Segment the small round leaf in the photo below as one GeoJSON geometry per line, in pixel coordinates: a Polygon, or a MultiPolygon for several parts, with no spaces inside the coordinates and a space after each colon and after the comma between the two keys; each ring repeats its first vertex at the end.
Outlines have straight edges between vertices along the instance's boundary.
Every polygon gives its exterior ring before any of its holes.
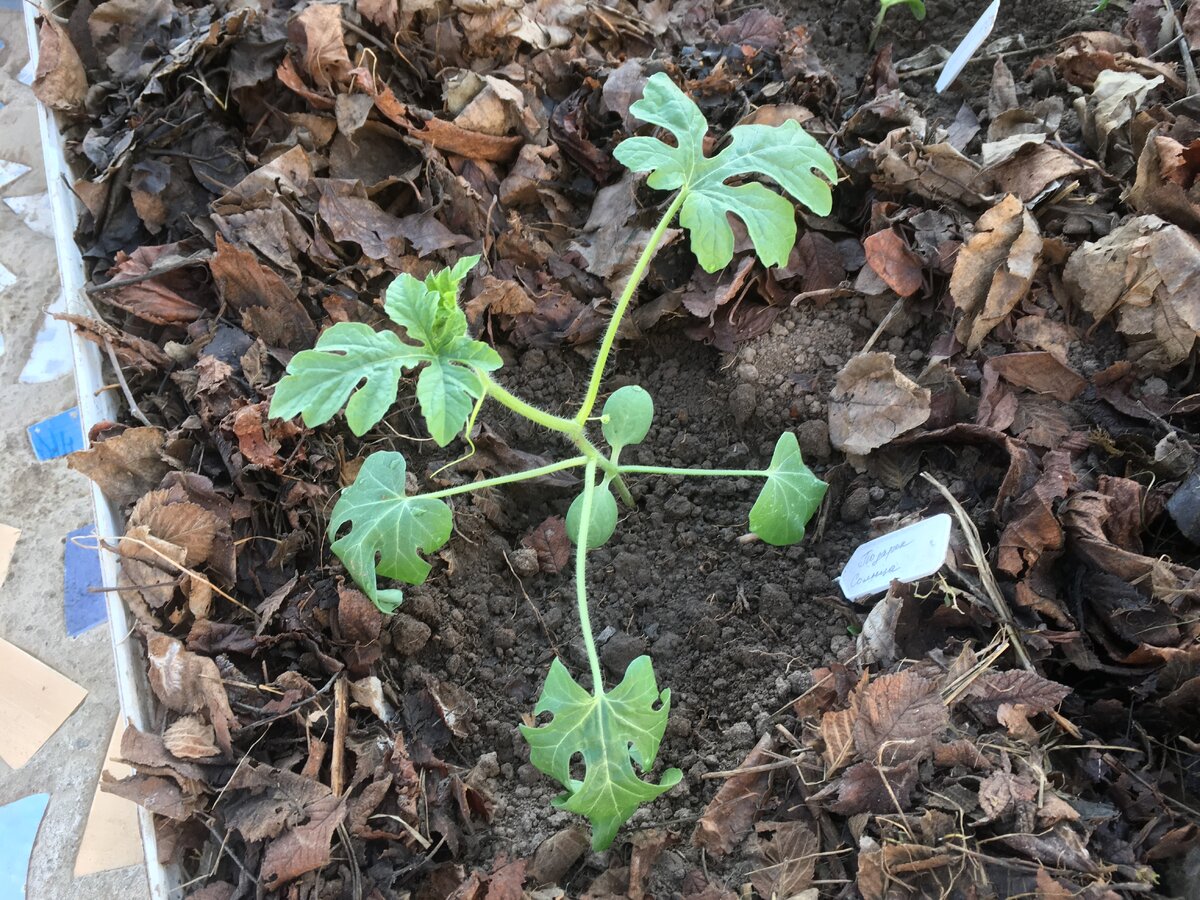
{"type": "Polygon", "coordinates": [[[601,428],[605,438],[612,447],[617,448],[639,443],[646,437],[653,419],[654,407],[652,399],[648,392],[636,385],[628,385],[617,390],[608,399],[603,408],[603,415],[608,418],[601,428]]]}
{"type": "MultiPolygon", "coordinates": [[[[588,549],[595,549],[605,544],[614,532],[618,516],[618,508],[615,498],[607,486],[596,488],[593,495],[590,523],[588,529],[588,549]]],[[[582,494],[576,497],[569,508],[566,518],[566,529],[568,536],[573,543],[577,543],[583,503],[582,494]]]]}

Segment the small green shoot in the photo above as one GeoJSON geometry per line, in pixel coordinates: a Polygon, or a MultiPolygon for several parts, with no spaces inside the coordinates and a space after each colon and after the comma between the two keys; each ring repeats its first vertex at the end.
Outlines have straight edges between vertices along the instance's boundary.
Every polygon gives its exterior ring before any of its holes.
{"type": "MultiPolygon", "coordinates": [[[[874,21],[868,45],[868,51],[873,50],[881,32],[886,15],[892,7],[903,5],[908,7],[914,19],[919,22],[926,18],[926,9],[923,0],[880,0],[880,9],[874,21]]],[[[1109,0],[1103,0],[1106,4],[1109,0]]]]}
{"type": "Polygon", "coordinates": [[[423,583],[432,568],[424,557],[446,545],[453,527],[448,497],[583,467],[583,487],[568,509],[566,529],[575,546],[575,597],[592,680],[590,693],[577,682],[558,659],[553,662],[534,713],[553,715],[548,723],[522,727],[535,766],[558,781],[566,791],[555,804],[591,820],[595,849],[605,849],[640,804],[653,800],[681,780],[679,769],[664,770],[657,783],[646,780],[655,763],[669,714],[670,690],[659,690],[649,656],[633,660],[617,687],[606,690],[590,621],[587,590],[587,553],[608,541],[619,523],[618,498],[634,506],[624,478],[639,475],[758,478],[765,482],[749,514],[749,530],[771,545],[798,543],[827,490],[803,462],[795,435],[783,433],[766,470],[687,469],[623,464],[621,451],[646,439],[654,419],[654,401],[641,386],[625,386],[609,395],[598,418],[606,454],[589,432],[607,364],[620,324],[667,230],[678,215],[700,265],[711,273],[730,263],[735,242],[727,214],[743,220],[757,256],[768,266],[785,263],[796,239],[793,203],[764,185],[743,179],[763,174],[801,204],[822,216],[830,211],[837,170],[831,156],[797,124],[733,127],[726,147],[710,158],[702,152],[707,125],[697,106],[662,73],[652,76],[632,113],[672,134],[675,146],[651,136],[630,137],[615,149],[616,158],[635,171],[649,172],[648,185],[675,192],[615,306],[595,358],[584,399],[572,419],[554,415],[515,396],[491,376],[503,363],[494,349],[470,336],[458,298],[460,284],[479,259],[471,256],[422,280],[401,274],[388,289],[384,309],[404,334],[343,322],[324,331],[314,348],[293,357],[271,400],[272,417],[301,417],[310,428],[327,422],[344,407],[350,430],[360,437],[379,423],[396,401],[400,377],[418,370],[416,394],[430,437],[444,447],[469,427],[484,400],[492,399],[572,443],[578,454],[534,469],[409,496],[405,458],[392,450],[368,455],[355,481],[342,492],[332,511],[328,533],[332,549],[377,607],[391,613],[403,600],[402,589],[380,585],[380,578],[412,585],[423,583]],[[582,772],[571,772],[575,758],[582,758],[582,772]]]}

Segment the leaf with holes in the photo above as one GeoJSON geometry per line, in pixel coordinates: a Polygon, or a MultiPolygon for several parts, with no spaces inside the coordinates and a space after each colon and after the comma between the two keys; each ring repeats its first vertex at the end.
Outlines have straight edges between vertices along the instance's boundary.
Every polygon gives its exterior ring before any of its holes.
{"type": "Polygon", "coordinates": [[[568,792],[554,800],[555,806],[587,817],[593,826],[593,848],[598,851],[610,846],[619,828],[643,802],[651,801],[681,781],[682,773],[674,768],[665,771],[657,785],[643,780],[634,766],[646,773],[653,766],[669,716],[670,689],[659,691],[649,656],[640,656],[629,664],[622,682],[611,691],[590,694],[574,681],[558,658],[552,664],[534,714],[552,712],[553,720],[544,726],[519,728],[531,748],[530,760],[536,768],[560,782],[568,792]],[[576,755],[582,756],[584,769],[582,782],[571,775],[571,760],[576,755]]]}
{"type": "Polygon", "coordinates": [[[328,532],[333,552],[340,558],[352,577],[383,612],[393,612],[404,599],[401,589],[379,589],[377,575],[416,585],[423,583],[432,567],[420,555],[435,551],[444,545],[451,535],[452,517],[450,508],[441,500],[405,494],[406,466],[403,454],[383,450],[368,456],[353,484],[343,491],[332,511],[328,532]],[[339,539],[338,534],[347,523],[352,527],[339,539]]]}
{"type": "Polygon", "coordinates": [[[616,159],[634,172],[650,172],[647,182],[654,189],[679,190],[683,196],[679,222],[690,232],[692,250],[705,271],[714,272],[728,264],[733,256],[734,235],[726,215],[732,213],[743,221],[759,258],[766,265],[784,265],[795,242],[797,232],[793,206],[788,200],[759,183],[727,184],[730,179],[751,175],[766,175],[804,206],[819,215],[827,215],[832,207],[831,188],[815,171],[835,183],[838,176],[833,158],[794,119],[777,126],[744,125],[731,128],[729,145],[714,157],[704,156],[703,142],[708,126],[697,105],[678,88],[665,73],[657,73],[647,81],[642,98],[630,107],[630,112],[642,120],[661,127],[675,135],[676,147],[654,137],[639,136],[626,139],[613,151],[616,159]]]}
{"type": "Polygon", "coordinates": [[[300,413],[306,426],[315,427],[328,421],[345,405],[348,426],[359,437],[381,420],[396,399],[399,380],[404,371],[418,365],[423,357],[419,348],[406,344],[391,332],[377,332],[364,323],[343,322],[332,326],[321,335],[313,349],[298,352],[288,364],[285,376],[276,387],[270,406],[270,416],[287,420],[300,413]]]}
{"type": "Polygon", "coordinates": [[[806,525],[819,508],[828,487],[803,462],[797,439],[792,432],[784,432],[778,439],[768,471],[768,477],[750,513],[749,523],[751,531],[767,543],[779,546],[794,544],[803,538],[806,525]]]}

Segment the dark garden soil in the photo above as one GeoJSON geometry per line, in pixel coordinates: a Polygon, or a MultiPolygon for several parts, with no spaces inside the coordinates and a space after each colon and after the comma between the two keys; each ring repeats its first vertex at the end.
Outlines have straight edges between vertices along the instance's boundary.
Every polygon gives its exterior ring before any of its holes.
{"type": "Polygon", "coordinates": [[[81,230],[96,314],[73,322],[119,361],[129,414],[95,428],[76,464],[130,511],[120,586],[145,641],[159,720],[122,742],[137,775],[109,787],[156,812],[165,853],[197,898],[828,897],[1195,897],[1200,676],[1200,486],[1194,341],[1200,332],[1200,110],[1179,47],[1200,48],[1197,0],[1173,12],[1146,0],[1094,14],[1088,2],[1007,1],[990,41],[949,92],[933,93],[936,66],[977,18],[983,4],[929,0],[925,22],[893,8],[877,51],[866,49],[875,3],[550,2],[253,4],[83,2],[61,23],[43,25],[38,95],[61,112],[80,173],[81,230]],[[584,822],[549,805],[559,789],[533,768],[522,736],[552,659],[586,672],[563,518],[574,494],[570,478],[454,496],[455,533],[395,616],[383,617],[348,578],[324,536],[331,506],[373,450],[405,453],[411,493],[534,467],[562,450],[552,436],[488,403],[469,460],[428,440],[407,379],[394,412],[360,439],[338,418],[316,429],[270,419],[267,404],[286,363],[332,322],[384,323],[378,298],[398,271],[423,275],[471,252],[485,256],[463,297],[472,327],[504,356],[501,383],[549,411],[566,414],[583,394],[593,345],[663,200],[611,159],[646,76],[663,69],[687,89],[720,135],[749,116],[766,125],[797,119],[836,154],[843,174],[829,218],[798,210],[801,237],[787,267],[767,273],[742,240],[727,271],[704,275],[676,233],[650,268],[604,390],[641,383],[656,401],[652,431],[622,461],[693,467],[765,467],[783,429],[830,489],[802,544],[777,549],[747,535],[755,483],[639,477],[612,541],[591,554],[592,615],[607,679],[646,652],[673,701],[659,765],[683,769],[682,784],[636,812],[609,852],[590,852],[584,822]],[[834,581],[859,543],[941,511],[958,520],[947,565],[938,576],[850,605],[834,581]]]}

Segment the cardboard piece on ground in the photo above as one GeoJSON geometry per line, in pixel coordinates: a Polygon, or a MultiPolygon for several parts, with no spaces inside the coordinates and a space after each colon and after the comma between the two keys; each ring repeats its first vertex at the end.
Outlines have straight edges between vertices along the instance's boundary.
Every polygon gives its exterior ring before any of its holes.
{"type": "Polygon", "coordinates": [[[87,694],[86,690],[9,642],[0,639],[0,721],[5,725],[0,731],[0,758],[14,769],[23,766],[57,730],[83,701],[87,694]]]}
{"type": "Polygon", "coordinates": [[[0,523],[0,588],[5,583],[17,542],[20,536],[20,530],[12,526],[0,523]]]}
{"type": "Polygon", "coordinates": [[[68,410],[30,426],[27,429],[36,458],[41,461],[57,458],[82,449],[84,445],[82,427],[77,406],[68,410]]]}
{"type": "MultiPolygon", "coordinates": [[[[100,783],[98,779],[74,868],[74,875],[77,877],[139,864],[143,861],[143,849],[138,821],[137,807],[132,801],[100,790],[100,783]]],[[[119,779],[132,775],[132,767],[114,760],[120,753],[120,741],[125,725],[124,718],[118,715],[101,770],[119,779]]]]}
{"type": "MultiPolygon", "coordinates": [[[[74,637],[107,620],[107,613],[104,594],[94,589],[104,587],[102,578],[95,528],[90,525],[71,532],[67,535],[64,557],[64,615],[66,630],[70,637],[74,637]]],[[[3,559],[3,532],[0,530],[0,563],[3,559]]]]}
{"type": "Polygon", "coordinates": [[[0,835],[4,836],[0,843],[0,898],[7,900],[21,900],[25,898],[29,866],[37,834],[49,800],[49,794],[34,794],[0,807],[0,835]]]}

